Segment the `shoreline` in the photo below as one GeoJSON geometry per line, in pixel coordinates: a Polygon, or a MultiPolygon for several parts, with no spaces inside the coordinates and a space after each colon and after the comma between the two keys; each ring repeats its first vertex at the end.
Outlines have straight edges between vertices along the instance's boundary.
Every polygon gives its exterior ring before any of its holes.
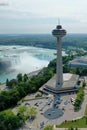
{"type": "MultiPolygon", "coordinates": [[[[43,69],[38,69],[40,70],[33,71],[29,73],[27,73],[27,76],[30,77],[34,75],[36,75],[43,69]]],[[[6,82],[2,83],[0,83],[0,90],[4,90],[8,87],[6,87],[6,82]]]]}
{"type": "Polygon", "coordinates": [[[2,83],[1,85],[0,83],[0,90],[5,90],[6,88],[6,83],[2,83]]]}

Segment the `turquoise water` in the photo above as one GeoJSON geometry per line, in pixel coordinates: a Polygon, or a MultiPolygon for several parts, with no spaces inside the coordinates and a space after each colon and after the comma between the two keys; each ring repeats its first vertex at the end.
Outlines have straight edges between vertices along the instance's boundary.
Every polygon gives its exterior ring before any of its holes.
{"type": "Polygon", "coordinates": [[[5,82],[8,77],[9,80],[16,77],[17,73],[10,73],[6,74],[1,74],[0,77],[0,83],[5,83],[5,82]]]}
{"type": "MultiPolygon", "coordinates": [[[[56,57],[54,54],[55,52],[56,54],[56,50],[52,49],[46,49],[33,47],[27,46],[0,46],[0,65],[1,63],[0,70],[0,82],[3,83],[5,82],[7,78],[10,79],[15,78],[18,73],[28,73],[42,68],[48,65],[48,63],[56,57]]],[[[63,52],[63,55],[65,55],[65,52],[63,52]]]]}

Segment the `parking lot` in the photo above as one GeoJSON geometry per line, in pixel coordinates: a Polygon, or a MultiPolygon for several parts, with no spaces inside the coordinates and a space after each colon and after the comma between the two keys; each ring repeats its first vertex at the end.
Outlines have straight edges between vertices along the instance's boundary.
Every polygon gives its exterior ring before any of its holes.
{"type": "Polygon", "coordinates": [[[31,127],[32,129],[32,130],[36,128],[39,130],[39,128],[43,127],[50,124],[52,125],[55,124],[59,124],[64,121],[69,119],[69,117],[77,118],[73,116],[73,114],[75,115],[74,111],[73,110],[73,105],[71,101],[71,99],[75,99],[76,98],[76,94],[68,94],[66,95],[51,95],[48,97],[40,99],[33,100],[29,100],[28,102],[28,100],[23,102],[23,106],[24,105],[30,106],[36,108],[38,113],[35,119],[35,120],[32,121],[32,122],[28,120],[26,122],[26,126],[27,128],[31,127]]]}
{"type": "Polygon", "coordinates": [[[83,102],[81,106],[81,109],[77,112],[75,112],[73,108],[74,108],[74,104],[76,97],[76,93],[69,93],[61,95],[53,95],[49,94],[48,96],[46,95],[45,94],[43,98],[43,95],[40,99],[36,98],[38,99],[35,98],[35,94],[33,94],[26,96],[23,103],[21,104],[26,105],[33,107],[35,107],[36,108],[38,113],[37,112],[36,118],[32,121],[27,120],[25,126],[24,126],[25,128],[23,129],[28,130],[26,129],[35,130],[39,130],[43,129],[44,126],[51,125],[55,125],[53,124],[57,125],[63,122],[70,120],[75,120],[81,118],[83,116],[84,116],[85,107],[87,103],[87,86],[84,91],[85,91],[85,94],[83,102]]]}

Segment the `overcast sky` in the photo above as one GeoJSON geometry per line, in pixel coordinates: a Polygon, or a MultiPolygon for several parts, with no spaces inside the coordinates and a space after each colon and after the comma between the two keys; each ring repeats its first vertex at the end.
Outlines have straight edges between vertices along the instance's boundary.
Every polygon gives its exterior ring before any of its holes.
{"type": "Polygon", "coordinates": [[[51,33],[52,29],[55,28],[58,23],[58,18],[60,18],[60,24],[62,24],[63,28],[65,28],[66,29],[68,33],[87,33],[87,0],[0,0],[0,33],[51,33]]]}

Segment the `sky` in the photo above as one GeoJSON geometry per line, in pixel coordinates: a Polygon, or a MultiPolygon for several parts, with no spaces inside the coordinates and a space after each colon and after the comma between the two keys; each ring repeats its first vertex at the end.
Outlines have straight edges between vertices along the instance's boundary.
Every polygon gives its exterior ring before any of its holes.
{"type": "Polygon", "coordinates": [[[0,34],[27,34],[25,33],[31,34],[50,33],[52,32],[52,29],[56,28],[56,26],[58,23],[58,19],[60,19],[60,23],[63,27],[63,28],[67,30],[68,33],[87,33],[87,0],[0,0],[0,34]]]}

